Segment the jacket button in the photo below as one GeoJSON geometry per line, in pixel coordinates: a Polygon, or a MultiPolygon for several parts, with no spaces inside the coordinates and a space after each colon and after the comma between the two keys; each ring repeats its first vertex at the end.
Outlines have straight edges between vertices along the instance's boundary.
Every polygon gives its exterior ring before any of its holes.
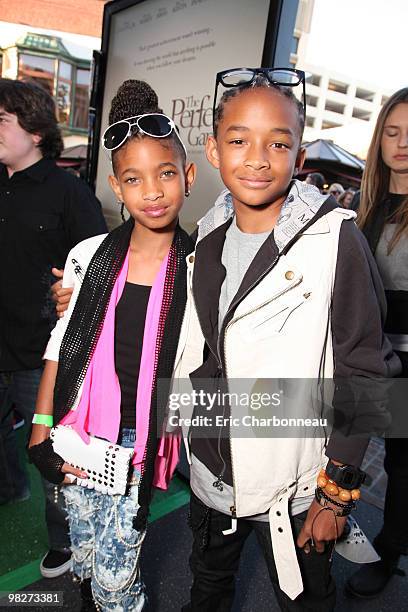
{"type": "Polygon", "coordinates": [[[289,270],[285,272],[285,277],[287,280],[291,280],[293,279],[295,275],[293,271],[289,270]]]}
{"type": "Polygon", "coordinates": [[[194,255],[190,255],[188,259],[189,263],[194,263],[195,257],[194,259],[194,255]]]}

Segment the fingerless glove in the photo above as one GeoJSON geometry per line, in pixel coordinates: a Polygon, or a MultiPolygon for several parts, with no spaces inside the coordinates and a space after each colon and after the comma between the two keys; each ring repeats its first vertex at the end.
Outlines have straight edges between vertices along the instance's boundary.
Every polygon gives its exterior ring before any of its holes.
{"type": "Polygon", "coordinates": [[[54,484],[61,484],[64,479],[65,474],[60,471],[64,463],[64,459],[54,452],[52,442],[50,437],[41,443],[33,446],[28,449],[29,461],[35,465],[45,479],[54,484]]]}

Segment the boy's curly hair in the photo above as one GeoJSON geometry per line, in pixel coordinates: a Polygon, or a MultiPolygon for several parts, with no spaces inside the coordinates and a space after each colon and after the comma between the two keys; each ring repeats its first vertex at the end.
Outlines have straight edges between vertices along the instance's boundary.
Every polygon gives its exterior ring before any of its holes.
{"type": "Polygon", "coordinates": [[[217,137],[218,126],[223,117],[225,106],[231,98],[235,97],[244,91],[251,89],[263,87],[271,88],[278,92],[292,102],[295,106],[297,110],[300,135],[300,141],[302,140],[305,123],[303,104],[297,99],[293,92],[292,88],[270,83],[270,81],[264,76],[258,73],[252,83],[244,83],[235,87],[226,90],[223,94],[215,110],[214,119],[214,137],[217,137]]]}
{"type": "Polygon", "coordinates": [[[8,113],[16,115],[18,122],[22,129],[31,134],[37,134],[41,136],[40,148],[44,158],[54,159],[59,157],[64,147],[60,130],[57,123],[55,102],[51,95],[41,86],[32,81],[23,81],[0,78],[0,106],[8,113]]]}

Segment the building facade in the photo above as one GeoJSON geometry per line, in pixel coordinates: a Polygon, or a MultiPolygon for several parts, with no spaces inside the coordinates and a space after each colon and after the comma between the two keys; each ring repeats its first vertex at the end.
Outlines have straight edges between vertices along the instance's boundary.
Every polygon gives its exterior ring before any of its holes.
{"type": "Polygon", "coordinates": [[[86,134],[88,127],[88,111],[91,61],[82,57],[77,57],[71,53],[60,37],[32,32],[28,32],[10,45],[2,48],[2,57],[1,76],[12,79],[33,80],[42,86],[55,98],[58,118],[59,123],[65,135],[86,134]]]}
{"type": "Polygon", "coordinates": [[[100,40],[104,5],[107,0],[63,0],[20,0],[16,2],[0,0],[0,75],[5,78],[18,79],[32,79],[47,89],[55,99],[58,119],[64,138],[65,145],[69,146],[87,142],[88,115],[91,74],[92,49],[100,49],[100,40]]]}
{"type": "Polygon", "coordinates": [[[307,110],[305,137],[305,141],[312,141],[320,138],[332,140],[352,153],[365,158],[376,120],[381,107],[392,93],[389,89],[382,88],[378,83],[368,82],[357,78],[353,78],[324,65],[316,65],[306,62],[307,50],[311,29],[314,6],[314,0],[299,0],[297,20],[292,43],[291,64],[296,67],[305,71],[307,76],[306,86],[307,94],[306,98],[307,110]]]}

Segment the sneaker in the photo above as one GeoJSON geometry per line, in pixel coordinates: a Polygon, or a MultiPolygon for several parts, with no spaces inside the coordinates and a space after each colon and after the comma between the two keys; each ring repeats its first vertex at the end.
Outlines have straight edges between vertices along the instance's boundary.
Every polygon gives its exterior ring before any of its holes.
{"type": "Polygon", "coordinates": [[[71,569],[72,563],[71,559],[72,553],[68,548],[60,551],[51,549],[42,559],[40,565],[40,572],[44,578],[54,578],[59,576],[71,569]]]}

